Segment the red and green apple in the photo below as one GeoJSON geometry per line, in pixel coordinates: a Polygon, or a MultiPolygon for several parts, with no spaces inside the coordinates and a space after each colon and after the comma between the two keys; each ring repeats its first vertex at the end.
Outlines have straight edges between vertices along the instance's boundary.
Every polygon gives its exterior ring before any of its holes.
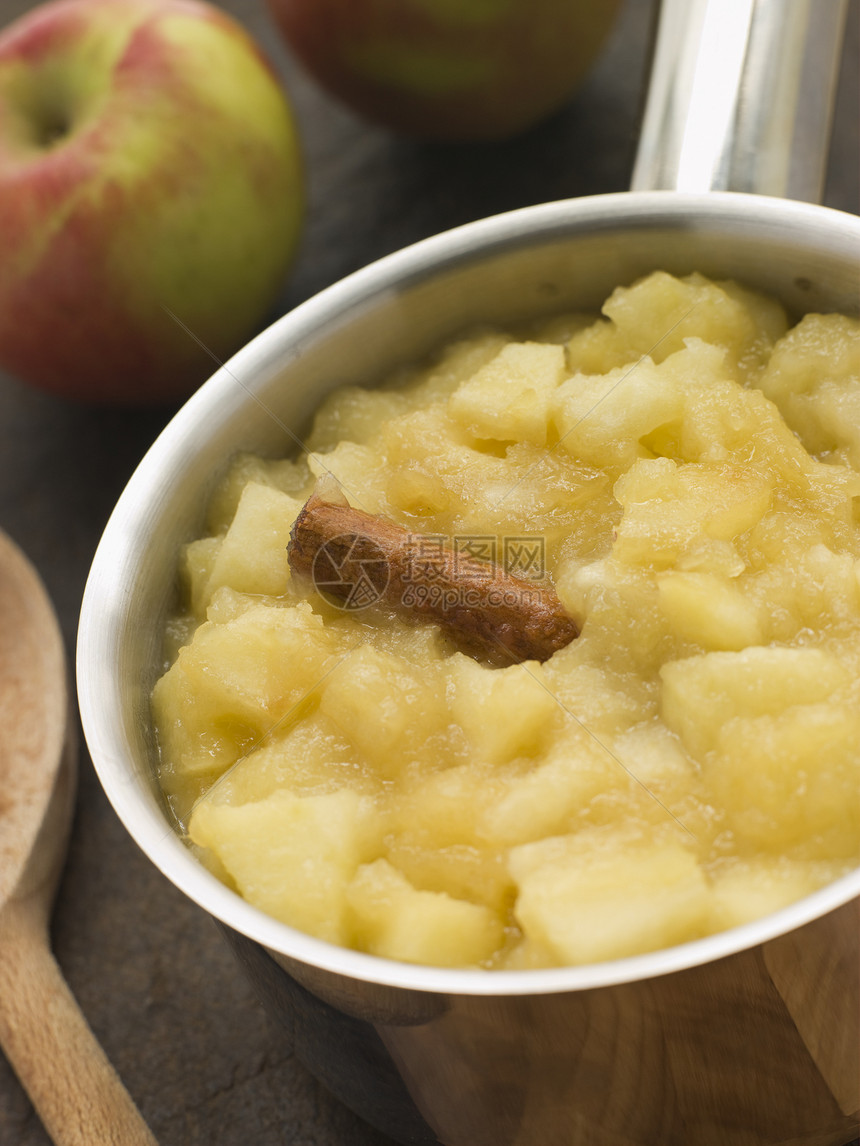
{"type": "Polygon", "coordinates": [[[473,140],[508,137],[533,125],[568,100],[598,56],[619,9],[619,0],[268,0],[270,9],[290,48],[322,86],[365,117],[407,133],[442,140],[473,140]]]}
{"type": "Polygon", "coordinates": [[[295,120],[284,89],[253,38],[228,14],[200,0],[53,0],[24,15],[0,33],[0,366],[27,383],[75,399],[134,404],[182,399],[257,329],[273,304],[294,254],[304,215],[303,170],[295,120]]]}

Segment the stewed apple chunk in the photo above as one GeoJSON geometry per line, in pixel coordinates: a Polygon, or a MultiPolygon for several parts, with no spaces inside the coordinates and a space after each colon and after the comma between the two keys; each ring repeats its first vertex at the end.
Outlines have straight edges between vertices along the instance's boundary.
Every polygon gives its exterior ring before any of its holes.
{"type": "Polygon", "coordinates": [[[693,337],[726,350],[730,357],[732,378],[744,382],[761,369],[777,339],[784,334],[787,326],[786,316],[779,303],[730,282],[715,283],[696,273],[680,279],[663,272],[657,272],[631,285],[617,288],[602,307],[608,321],[597,323],[575,334],[570,343],[570,353],[574,363],[585,362],[589,370],[600,372],[637,360],[645,354],[658,362],[682,348],[688,338],[693,337]]]}
{"type": "Polygon", "coordinates": [[[689,463],[680,465],[667,458],[637,460],[616,484],[615,494],[624,511],[616,532],[615,553],[626,564],[646,564],[666,569],[680,564],[695,546],[711,540],[732,542],[753,527],[769,509],[773,495],[773,483],[768,475],[741,465],[726,463],[689,463]]]}
{"type": "Polygon", "coordinates": [[[449,412],[468,430],[477,437],[516,442],[526,442],[539,446],[546,445],[550,411],[555,392],[567,371],[563,347],[551,344],[525,343],[508,343],[495,358],[454,391],[448,403],[449,412]]]}
{"type": "Polygon", "coordinates": [[[518,887],[515,913],[526,934],[547,949],[559,963],[582,964],[619,958],[697,938],[708,930],[709,896],[707,881],[691,849],[672,839],[648,842],[623,833],[592,831],[575,835],[551,838],[513,849],[509,863],[518,887]]]}
{"type": "Polygon", "coordinates": [[[819,648],[754,647],[737,652],[715,652],[665,664],[662,668],[662,717],[669,728],[677,732],[690,752],[698,757],[714,747],[727,722],[737,717],[752,718],[777,715],[798,705],[811,704],[831,699],[852,682],[849,670],[839,659],[819,648]]]}
{"type": "Polygon", "coordinates": [[[815,858],[851,854],[860,828],[860,714],[855,705],[835,703],[797,703],[776,714],[731,717],[719,731],[713,753],[706,766],[715,796],[728,808],[727,819],[738,839],[778,852],[794,847],[815,858]]]}
{"type": "Polygon", "coordinates": [[[534,661],[508,667],[500,671],[479,664],[472,658],[460,654],[451,657],[449,672],[453,718],[466,735],[470,750],[477,759],[493,763],[501,763],[522,755],[535,757],[551,736],[551,731],[562,715],[557,698],[548,686],[540,665],[534,661]]]}
{"type": "Polygon", "coordinates": [[[363,643],[343,656],[321,684],[320,708],[353,744],[356,751],[386,778],[392,778],[399,774],[404,756],[421,753],[423,742],[437,724],[443,683],[425,675],[424,679],[405,659],[363,643]]]}
{"type": "Polygon", "coordinates": [[[360,868],[345,891],[356,945],[370,953],[402,961],[449,966],[478,966],[490,959],[503,943],[504,929],[499,916],[484,906],[453,897],[445,892],[415,890],[403,874],[383,858],[360,868]]]}
{"type": "Polygon", "coordinates": [[[786,906],[846,873],[850,869],[845,862],[831,861],[812,863],[782,857],[764,856],[749,860],[739,859],[728,860],[717,867],[712,874],[712,915],[714,928],[720,930],[750,922],[786,906]]]}
{"type": "Polygon", "coordinates": [[[678,570],[665,572],[658,576],[657,586],[661,609],[675,632],[685,641],[708,649],[721,650],[739,650],[760,644],[763,638],[763,627],[758,603],[743,593],[738,586],[725,576],[709,572],[678,570]]]}
{"type": "Polygon", "coordinates": [[[298,796],[288,790],[277,791],[262,800],[235,805],[220,802],[215,790],[197,805],[190,820],[190,838],[198,845],[212,850],[247,901],[283,922],[330,942],[349,942],[346,887],[362,860],[378,846],[374,803],[345,788],[329,794],[298,796]]]}
{"type": "Polygon", "coordinates": [[[765,394],[780,405],[787,422],[811,452],[833,456],[858,468],[860,461],[860,322],[845,315],[807,315],[778,342],[760,379],[760,386],[765,394]]]}
{"type": "Polygon", "coordinates": [[[152,699],[154,715],[158,724],[164,763],[161,774],[166,791],[177,800],[178,815],[183,816],[195,796],[277,725],[299,718],[304,707],[312,702],[314,691],[339,654],[339,640],[325,629],[321,618],[305,604],[282,608],[257,604],[222,624],[204,622],[164,676],[156,683],[152,699]]]}
{"type": "Polygon", "coordinates": [[[560,446],[567,452],[590,463],[626,470],[637,457],[650,456],[651,452],[646,443],[650,435],[671,436],[682,417],[684,398],[677,380],[671,372],[645,358],[639,361],[627,363],[609,372],[592,375],[576,374],[560,387],[554,397],[552,412],[560,446]]]}
{"type": "Polygon", "coordinates": [[[284,552],[289,538],[288,524],[296,515],[300,507],[288,494],[264,484],[249,482],[243,490],[234,517],[215,555],[204,591],[205,597],[209,599],[218,588],[226,586],[240,592],[264,595],[279,596],[285,593],[290,576],[284,552]]]}

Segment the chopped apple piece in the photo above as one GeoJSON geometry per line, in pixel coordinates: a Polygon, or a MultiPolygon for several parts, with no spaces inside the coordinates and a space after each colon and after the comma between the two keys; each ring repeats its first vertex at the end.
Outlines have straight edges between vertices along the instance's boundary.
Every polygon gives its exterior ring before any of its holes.
{"type": "Polygon", "coordinates": [[[729,351],[734,374],[741,381],[757,374],[776,340],[786,331],[787,323],[783,308],[776,302],[730,283],[716,283],[694,273],[681,279],[658,270],[630,286],[617,288],[603,305],[603,312],[610,320],[574,335],[569,345],[569,352],[574,365],[584,362],[596,372],[648,355],[658,362],[683,348],[686,339],[692,335],[729,351]]]}
{"type": "Polygon", "coordinates": [[[750,860],[736,860],[720,867],[712,876],[712,930],[722,930],[756,920],[776,911],[805,896],[842,874],[837,865],[832,863],[820,864],[795,861],[786,858],[757,857],[750,860]]]}
{"type": "Polygon", "coordinates": [[[214,790],[196,806],[188,828],[193,842],[214,852],[247,901],[281,921],[317,937],[337,944],[350,941],[346,921],[346,886],[360,864],[374,848],[374,811],[372,802],[346,789],[330,794],[300,797],[287,790],[277,791],[262,801],[234,806],[217,801],[214,790]]]}
{"type": "Polygon", "coordinates": [[[298,704],[309,697],[321,680],[330,657],[337,653],[338,646],[317,615],[305,604],[291,608],[275,609],[262,605],[247,611],[223,625],[203,623],[177,662],[195,689],[201,719],[208,709],[213,718],[217,713],[231,712],[266,731],[298,704]]]}
{"type": "MultiPolygon", "coordinates": [[[[337,637],[324,629],[322,620],[305,603],[294,607],[274,608],[262,604],[248,609],[224,624],[202,623],[166,674],[158,680],[152,695],[153,712],[158,725],[161,754],[160,778],[171,794],[190,793],[193,780],[206,786],[263,736],[288,719],[297,718],[314,697],[316,688],[340,648],[337,637]]],[[[187,796],[182,794],[183,807],[178,814],[183,815],[187,796]]]]}
{"type": "Polygon", "coordinates": [[[775,345],[767,367],[758,382],[763,392],[778,405],[786,420],[810,452],[830,454],[860,469],[860,323],[855,318],[834,314],[811,314],[806,316],[775,345]]]}
{"type": "Polygon", "coordinates": [[[706,767],[716,795],[729,810],[729,822],[737,836],[771,850],[783,850],[804,841],[813,854],[823,844],[832,855],[849,854],[860,827],[860,712],[846,704],[801,703],[776,714],[729,719],[719,731],[714,756],[706,767]]]}
{"type": "Polygon", "coordinates": [[[767,474],[743,466],[715,463],[691,463],[681,466],[666,458],[638,460],[616,483],[615,494],[623,509],[613,553],[627,564],[649,564],[663,569],[682,559],[684,552],[705,539],[732,541],[756,524],[770,507],[774,482],[767,474]]]}
{"type": "Polygon", "coordinates": [[[385,486],[387,477],[376,453],[368,447],[348,441],[344,441],[324,453],[319,452],[309,455],[308,466],[313,476],[318,479],[322,478],[341,489],[343,493],[352,504],[368,513],[380,513],[386,508],[385,486]]]}
{"type": "Polygon", "coordinates": [[[233,519],[244,489],[249,483],[262,484],[294,496],[299,496],[309,483],[308,468],[305,459],[268,459],[246,452],[239,452],[232,458],[225,474],[217,486],[207,508],[206,523],[209,534],[223,536],[233,519]]]}
{"type": "Polygon", "coordinates": [[[392,832],[424,847],[442,847],[466,844],[479,840],[478,825],[486,811],[506,790],[505,780],[498,767],[482,763],[470,762],[444,768],[428,774],[422,771],[409,770],[399,784],[391,824],[392,832]]]}
{"type": "Polygon", "coordinates": [[[564,964],[583,964],[615,959],[684,942],[705,933],[710,908],[708,884],[692,851],[676,841],[636,842],[619,833],[615,839],[593,831],[523,845],[510,853],[510,868],[520,890],[514,912],[526,935],[547,948],[564,964]]]}
{"type": "Polygon", "coordinates": [[[669,423],[676,423],[682,415],[684,403],[683,393],[673,373],[655,365],[649,358],[640,361],[628,363],[607,373],[590,376],[578,373],[560,386],[553,402],[553,416],[561,447],[570,454],[591,464],[626,468],[638,457],[648,457],[650,452],[641,440],[669,423]]]}
{"type": "Polygon", "coordinates": [[[612,792],[626,777],[624,770],[609,752],[583,730],[579,729],[569,733],[567,742],[557,747],[549,757],[524,775],[509,779],[498,799],[489,804],[476,827],[481,838],[499,846],[517,845],[563,831],[576,814],[585,812],[594,798],[612,792]]]}
{"type": "Polygon", "coordinates": [[[238,592],[278,596],[285,592],[290,575],[286,555],[291,527],[302,505],[289,495],[267,485],[250,482],[243,491],[233,520],[216,555],[206,589],[208,598],[220,587],[227,586],[238,592]]]}
{"type": "Polygon", "coordinates": [[[317,710],[283,731],[278,730],[253,746],[253,750],[246,753],[217,781],[218,802],[235,805],[257,802],[284,788],[299,796],[330,794],[347,786],[361,795],[375,798],[382,816],[384,812],[383,783],[371,769],[356,759],[355,749],[338,728],[324,713],[317,710]]]}
{"type": "Polygon", "coordinates": [[[206,619],[216,625],[223,625],[235,620],[244,613],[261,606],[270,607],[277,607],[283,603],[283,599],[275,597],[265,597],[257,594],[241,593],[225,586],[218,589],[213,593],[206,610],[206,619]]]}
{"type": "Polygon", "coordinates": [[[561,716],[561,710],[554,695],[548,686],[541,666],[534,662],[497,669],[487,668],[464,654],[457,654],[449,660],[452,686],[452,713],[455,720],[462,727],[480,760],[498,764],[520,755],[532,755],[539,749],[555,720],[561,716]]]}
{"type": "Polygon", "coordinates": [[[385,777],[395,777],[403,766],[406,744],[420,744],[425,738],[428,722],[432,723],[435,711],[440,705],[426,679],[422,681],[407,660],[365,643],[348,653],[335,667],[322,684],[320,709],[337,725],[369,762],[385,777]]]}
{"type": "Polygon", "coordinates": [[[751,717],[775,714],[790,706],[826,700],[852,680],[849,670],[833,656],[818,648],[787,648],[777,647],[752,647],[738,652],[715,652],[665,664],[660,671],[662,682],[662,716],[668,726],[677,733],[693,756],[700,757],[717,743],[722,727],[733,717],[751,717]]]}
{"type": "Polygon", "coordinates": [[[497,330],[479,330],[469,337],[455,341],[443,349],[437,361],[433,363],[428,371],[417,371],[418,381],[411,377],[405,378],[406,392],[412,409],[434,402],[447,400],[458,387],[495,358],[512,339],[510,335],[497,330]]]}
{"type": "Polygon", "coordinates": [[[360,948],[376,955],[401,961],[444,966],[478,966],[489,960],[503,942],[504,928],[498,915],[483,906],[456,899],[444,893],[416,890],[400,872],[383,858],[361,867],[346,891],[355,938],[360,948]]]}
{"type": "Polygon", "coordinates": [[[755,602],[743,595],[735,584],[718,575],[704,572],[666,572],[658,576],[659,605],[675,633],[683,640],[700,645],[709,650],[740,650],[748,646],[761,644],[763,636],[758,607],[755,602]]]}
{"type": "Polygon", "coordinates": [[[372,441],[378,433],[379,425],[409,408],[408,396],[401,391],[385,389],[368,389],[350,386],[341,388],[322,402],[314,417],[313,428],[306,444],[310,453],[333,450],[342,440],[364,446],[372,441]]]}
{"type": "Polygon", "coordinates": [[[407,831],[387,839],[387,859],[418,889],[447,893],[454,898],[482,904],[502,914],[513,899],[513,883],[508,870],[506,853],[503,849],[473,844],[453,844],[443,847],[421,845],[414,842],[407,831]]]}
{"type": "Polygon", "coordinates": [[[550,407],[554,393],[566,372],[564,351],[561,346],[526,342],[509,344],[491,361],[458,387],[449,400],[448,411],[475,436],[505,441],[525,441],[540,446],[546,444],[550,407]]]}
{"type": "Polygon", "coordinates": [[[683,749],[678,738],[654,717],[650,722],[637,725],[614,738],[612,746],[614,755],[641,786],[659,800],[663,806],[679,804],[693,792],[697,792],[697,770],[683,749]]]}

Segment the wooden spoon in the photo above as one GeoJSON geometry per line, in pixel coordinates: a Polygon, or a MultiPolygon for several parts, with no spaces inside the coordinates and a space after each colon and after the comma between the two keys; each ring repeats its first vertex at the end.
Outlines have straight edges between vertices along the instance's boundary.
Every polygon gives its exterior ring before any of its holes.
{"type": "Polygon", "coordinates": [[[63,642],[54,611],[38,575],[14,544],[0,530],[0,1044],[30,1096],[49,1135],[60,1146],[155,1146],[155,1141],[83,1017],[50,950],[49,923],[54,896],[65,856],[76,788],[76,750],[71,725],[63,642]]]}

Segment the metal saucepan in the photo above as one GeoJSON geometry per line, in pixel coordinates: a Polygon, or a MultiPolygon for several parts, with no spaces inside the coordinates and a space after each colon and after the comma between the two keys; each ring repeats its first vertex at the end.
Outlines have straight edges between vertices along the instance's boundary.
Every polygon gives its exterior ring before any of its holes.
{"type": "Polygon", "coordinates": [[[858,311],[860,219],[801,201],[819,198],[832,90],[845,6],[842,0],[665,0],[632,192],[547,204],[476,222],[416,244],[342,280],[279,320],[218,371],[173,419],[142,462],[115,509],[97,553],[84,598],[78,652],[79,694],[85,732],[101,782],[124,824],[145,853],[181,890],[219,920],[274,1015],[292,1029],[297,1053],[331,1090],[367,1120],[403,1144],[474,1146],[842,1146],[857,1132],[860,870],[765,919],[682,946],[591,967],[498,973],[436,969],[386,961],[329,945],[281,925],[244,902],[206,871],[174,833],[155,779],[148,694],[161,665],[161,628],[172,599],[179,546],[199,532],[201,509],[226,459],[238,449],[287,454],[327,391],[346,383],[371,383],[477,322],[504,323],[563,308],[596,308],[613,288],[655,269],[736,279],[779,297],[790,311],[858,311]]]}

